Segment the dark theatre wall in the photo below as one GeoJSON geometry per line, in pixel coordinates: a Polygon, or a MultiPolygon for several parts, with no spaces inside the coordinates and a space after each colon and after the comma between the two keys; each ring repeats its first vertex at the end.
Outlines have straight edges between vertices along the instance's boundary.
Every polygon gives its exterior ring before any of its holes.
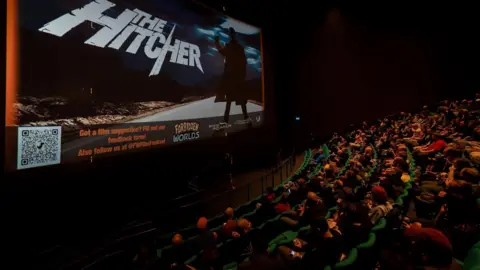
{"type": "Polygon", "coordinates": [[[281,78],[290,78],[281,91],[290,93],[295,101],[295,109],[291,110],[290,120],[295,115],[300,115],[302,119],[301,123],[297,123],[294,136],[303,141],[312,131],[316,136],[322,137],[336,131],[340,132],[351,124],[357,124],[364,120],[371,120],[401,111],[409,111],[417,109],[425,103],[443,98],[473,94],[478,88],[478,40],[473,33],[479,22],[466,6],[461,8],[449,6],[440,7],[370,6],[362,4],[358,6],[340,7],[325,7],[324,12],[316,9],[316,15],[305,13],[301,28],[298,24],[285,25],[281,31],[288,33],[290,42],[285,42],[276,53],[279,57],[285,59],[285,66],[278,71],[281,78]],[[292,60],[288,60],[289,54],[295,56],[292,60]]]}

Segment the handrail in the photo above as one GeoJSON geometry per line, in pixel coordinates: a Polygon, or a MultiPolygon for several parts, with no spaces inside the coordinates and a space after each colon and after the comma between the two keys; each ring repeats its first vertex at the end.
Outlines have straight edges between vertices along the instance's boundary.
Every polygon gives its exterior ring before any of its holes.
{"type": "MultiPolygon", "coordinates": [[[[293,176],[297,175],[306,168],[311,158],[312,151],[309,148],[305,153],[304,159],[301,166],[297,169],[296,173],[290,176],[283,181],[283,179],[280,179],[280,183],[275,187],[275,191],[284,186],[283,185],[287,182],[291,180],[293,176]]],[[[262,194],[255,198],[250,200],[243,204],[235,208],[234,210],[237,211],[242,208],[252,204],[261,199],[262,194]]],[[[156,253],[161,255],[162,251],[171,248],[171,245],[167,245],[158,250],[156,253]]],[[[180,233],[188,230],[194,228],[194,224],[188,227],[181,230],[180,233]]],[[[223,213],[219,214],[219,215],[212,217],[209,221],[222,217],[223,213]]],[[[171,237],[174,233],[167,233],[169,234],[164,234],[161,238],[171,237]]],[[[238,218],[246,217],[252,214],[251,212],[248,212],[238,218]]],[[[190,241],[196,238],[198,236],[192,236],[184,241],[190,241]]],[[[219,229],[222,225],[210,229],[210,231],[214,231],[219,229]]],[[[296,157],[290,157],[289,161],[293,161],[296,157]]],[[[294,163],[290,163],[289,164],[287,160],[282,166],[286,164],[291,165],[294,163]]],[[[277,167],[274,173],[276,173],[281,166],[277,167]]],[[[256,214],[257,208],[252,212],[256,214]]],[[[263,182],[263,177],[261,179],[263,182]]],[[[245,186],[252,185],[249,184],[245,186]]],[[[281,199],[279,197],[277,200],[281,199]]]]}
{"type": "MultiPolygon", "coordinates": [[[[270,176],[275,175],[278,170],[283,170],[283,168],[293,167],[294,165],[295,158],[296,157],[292,156],[287,159],[279,166],[278,166],[273,170],[258,179],[261,180],[270,176]],[[288,165],[285,167],[283,166],[288,165]]],[[[210,201],[225,195],[226,194],[232,194],[239,191],[236,189],[234,190],[230,190],[225,193],[221,193],[213,195],[208,198],[188,204],[181,206],[180,205],[180,209],[185,209],[205,202],[210,201]]],[[[242,207],[248,205],[251,201],[258,200],[260,196],[259,196],[244,203],[236,207],[234,210],[237,211],[242,207]]],[[[177,233],[181,233],[190,229],[194,228],[194,223],[188,226],[177,231],[177,233]]],[[[224,215],[221,213],[209,218],[209,222],[224,215]]],[[[174,234],[171,232],[162,235],[159,238],[171,237],[174,234]]],[[[252,185],[256,181],[252,181],[252,182],[244,186],[252,185]]],[[[292,168],[289,169],[293,170],[292,168]]]]}
{"type": "MultiPolygon", "coordinates": [[[[296,175],[298,175],[306,168],[310,161],[312,156],[311,155],[312,151],[309,148],[306,152],[303,163],[302,164],[297,170],[295,174],[296,175]]],[[[185,264],[190,264],[194,261],[202,254],[203,250],[201,250],[195,255],[194,255],[187,260],[186,259],[185,264]]],[[[263,228],[267,223],[272,222],[279,219],[282,216],[278,215],[277,216],[262,223],[258,228],[263,228]]],[[[247,217],[252,215],[255,214],[258,209],[255,209],[253,213],[248,213],[241,217],[247,217]]],[[[233,240],[232,239],[228,240],[224,243],[219,243],[216,248],[219,248],[225,244],[233,240]]],[[[162,251],[172,246],[167,246],[162,249],[158,252],[156,253],[160,255],[161,257],[161,251],[162,251]]],[[[290,176],[285,182],[289,181],[293,176],[290,176]]],[[[218,229],[219,228],[215,228],[210,230],[211,231],[218,229]]],[[[280,188],[283,183],[280,185],[276,188],[280,188]]],[[[277,200],[275,201],[277,201],[281,198],[277,198],[277,200]]]]}

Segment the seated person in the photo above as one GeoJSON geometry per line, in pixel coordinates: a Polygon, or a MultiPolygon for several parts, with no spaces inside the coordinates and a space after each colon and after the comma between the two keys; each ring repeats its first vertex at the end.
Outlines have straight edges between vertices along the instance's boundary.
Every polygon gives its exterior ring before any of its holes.
{"type": "Polygon", "coordinates": [[[341,240],[341,236],[337,233],[328,228],[335,226],[334,222],[330,226],[326,219],[322,217],[310,223],[310,229],[307,231],[299,233],[298,238],[294,239],[292,244],[279,247],[279,252],[284,260],[293,267],[298,269],[322,269],[328,265],[332,265],[339,261],[342,253],[341,240]]]}
{"type": "Polygon", "coordinates": [[[183,237],[179,234],[175,234],[172,240],[172,248],[165,250],[162,256],[162,269],[188,269],[188,267],[184,262],[188,259],[185,254],[189,254],[184,244],[183,237]]]}
{"type": "Polygon", "coordinates": [[[284,192],[279,202],[275,205],[275,209],[277,213],[283,213],[291,210],[291,207],[288,199],[289,193],[290,192],[284,192]]]}
{"type": "Polygon", "coordinates": [[[238,265],[238,269],[241,270],[287,270],[286,266],[279,260],[275,257],[268,256],[268,243],[261,234],[258,230],[254,232],[252,231],[253,235],[251,235],[253,252],[248,261],[245,261],[238,265]]]}
{"type": "Polygon", "coordinates": [[[198,248],[203,251],[200,260],[200,264],[206,267],[210,267],[216,269],[221,269],[222,265],[219,259],[219,254],[218,250],[216,246],[217,242],[217,233],[211,232],[208,228],[208,221],[206,217],[201,217],[197,222],[197,228],[199,233],[198,236],[198,248]]]}
{"type": "Polygon", "coordinates": [[[457,264],[455,260],[453,259],[452,246],[447,237],[441,231],[431,228],[422,228],[418,222],[411,225],[407,225],[404,234],[408,242],[408,246],[410,247],[410,259],[413,265],[417,267],[423,267],[426,269],[446,269],[450,270],[457,269],[461,269],[461,266],[457,264]]]}
{"type": "Polygon", "coordinates": [[[366,203],[369,209],[370,207],[369,216],[372,224],[375,225],[379,219],[387,215],[389,211],[394,207],[388,202],[388,198],[387,193],[383,187],[379,186],[374,186],[371,191],[371,198],[366,200],[366,203]]]}
{"type": "Polygon", "coordinates": [[[140,250],[133,259],[132,262],[132,269],[154,269],[158,263],[156,254],[153,253],[154,250],[150,248],[150,247],[146,245],[141,245],[140,250]]]}
{"type": "Polygon", "coordinates": [[[308,184],[308,188],[309,190],[317,193],[317,192],[321,192],[322,188],[322,183],[324,182],[324,178],[321,176],[318,176],[311,178],[309,183],[308,184]]]}
{"type": "Polygon", "coordinates": [[[237,225],[237,221],[235,220],[234,213],[234,209],[230,207],[228,207],[225,211],[224,213],[227,218],[227,219],[223,225],[221,231],[222,237],[225,238],[229,238],[233,235],[232,234],[236,229],[237,225]]]}
{"type": "Polygon", "coordinates": [[[323,149],[319,149],[319,150],[314,159],[315,163],[317,163],[317,164],[326,157],[325,156],[323,149]]]}
{"type": "Polygon", "coordinates": [[[348,253],[350,249],[355,247],[358,245],[367,241],[369,236],[370,231],[373,226],[370,220],[368,215],[369,211],[366,207],[359,203],[350,203],[345,209],[341,210],[339,217],[338,226],[343,235],[344,252],[348,253]]]}
{"type": "Polygon", "coordinates": [[[237,224],[237,234],[235,234],[235,241],[234,239],[235,246],[234,250],[237,263],[238,262],[240,262],[251,255],[253,250],[252,249],[252,244],[251,242],[249,233],[252,227],[252,224],[246,219],[240,219],[237,224]]]}
{"type": "Polygon", "coordinates": [[[290,217],[283,216],[281,220],[292,227],[297,226],[303,226],[307,225],[311,221],[317,219],[322,216],[326,216],[326,208],[323,202],[316,194],[312,192],[308,192],[307,198],[298,209],[296,212],[291,213],[290,217]]]}
{"type": "Polygon", "coordinates": [[[402,141],[414,146],[418,145],[418,141],[422,140],[424,136],[423,132],[419,124],[418,123],[414,123],[413,125],[412,123],[412,127],[411,131],[413,134],[411,137],[402,139],[402,141]]]}
{"type": "Polygon", "coordinates": [[[426,146],[419,146],[414,148],[414,153],[419,156],[431,155],[432,154],[443,151],[447,146],[446,142],[442,139],[440,135],[436,133],[432,135],[432,142],[430,145],[426,146]]]}

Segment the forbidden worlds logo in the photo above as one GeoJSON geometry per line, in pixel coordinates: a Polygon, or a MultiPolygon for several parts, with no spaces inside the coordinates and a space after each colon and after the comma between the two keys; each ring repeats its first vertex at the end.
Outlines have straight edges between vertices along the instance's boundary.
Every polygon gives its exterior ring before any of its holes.
{"type": "Polygon", "coordinates": [[[184,141],[193,140],[200,138],[199,131],[199,124],[195,122],[186,122],[178,124],[174,125],[175,130],[175,134],[173,137],[173,142],[175,143],[184,141]]]}
{"type": "Polygon", "coordinates": [[[170,52],[170,62],[187,66],[196,67],[203,73],[202,66],[200,60],[200,50],[198,46],[187,42],[172,38],[175,28],[174,24],[167,38],[164,29],[168,22],[138,9],[131,10],[126,8],[116,19],[102,14],[117,5],[107,0],[95,0],[84,6],[65,14],[41,27],[39,31],[62,37],[67,33],[84,22],[89,22],[104,26],[85,42],[86,44],[103,48],[107,47],[117,50],[125,43],[130,36],[135,35],[135,39],[131,43],[126,51],[135,55],[146,38],[147,40],[144,50],[145,55],[152,59],[156,59],[155,63],[149,75],[150,76],[158,75],[168,52],[170,52]]]}

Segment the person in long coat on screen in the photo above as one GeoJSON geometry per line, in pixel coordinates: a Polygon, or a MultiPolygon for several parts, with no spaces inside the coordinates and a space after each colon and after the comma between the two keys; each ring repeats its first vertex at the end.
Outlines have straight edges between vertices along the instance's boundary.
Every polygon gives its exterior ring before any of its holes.
{"type": "Polygon", "coordinates": [[[220,54],[225,57],[224,73],[222,77],[220,85],[217,91],[215,102],[226,102],[226,105],[224,117],[224,122],[228,124],[231,104],[234,100],[237,104],[241,106],[244,119],[249,119],[246,106],[247,102],[247,95],[245,92],[244,87],[246,75],[246,66],[247,62],[244,48],[238,41],[236,38],[236,32],[233,28],[229,28],[230,41],[224,46],[221,45],[218,36],[215,37],[215,45],[220,54]]]}

